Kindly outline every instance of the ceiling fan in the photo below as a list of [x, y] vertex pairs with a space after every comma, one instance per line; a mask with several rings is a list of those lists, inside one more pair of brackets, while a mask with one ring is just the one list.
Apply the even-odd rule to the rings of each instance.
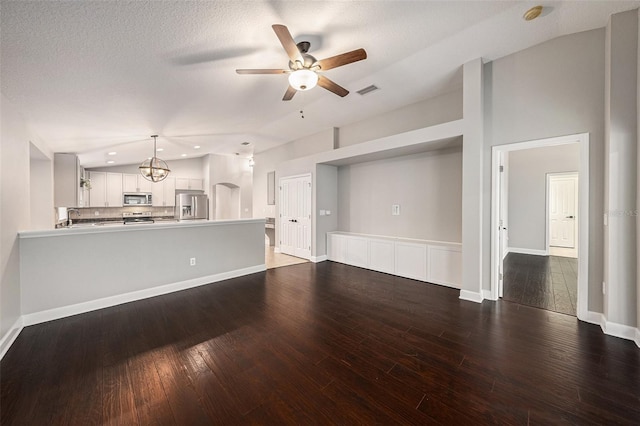
[[350, 92], [318, 72], [325, 71], [362, 60], [367, 58], [366, 51], [362, 48], [324, 59], [318, 60], [308, 53], [310, 42], [302, 41], [296, 44], [287, 27], [283, 25], [276, 24], [272, 27], [290, 59], [289, 69], [236, 69], [237, 74], [289, 74], [289, 84], [282, 101], [290, 101], [297, 91], [304, 91], [309, 90], [318, 85], [342, 97], [346, 96]]

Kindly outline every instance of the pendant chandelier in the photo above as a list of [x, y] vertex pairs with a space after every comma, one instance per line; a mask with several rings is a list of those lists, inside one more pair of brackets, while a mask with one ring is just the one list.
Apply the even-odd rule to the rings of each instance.
[[153, 156], [147, 160], [143, 161], [139, 168], [141, 175], [146, 179], [152, 182], [159, 182], [165, 179], [169, 175], [170, 171], [166, 162], [161, 159], [156, 157], [156, 140], [159, 135], [151, 135], [154, 141], [154, 145]]

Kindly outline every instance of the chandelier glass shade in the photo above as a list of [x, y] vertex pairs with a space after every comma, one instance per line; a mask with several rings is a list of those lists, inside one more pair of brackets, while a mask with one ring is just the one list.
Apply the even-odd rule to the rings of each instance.
[[318, 74], [308, 69], [301, 69], [292, 72], [288, 77], [289, 83], [292, 87], [298, 91], [304, 91], [309, 90], [313, 88], [317, 85], [318, 79]]
[[169, 175], [170, 171], [166, 162], [161, 159], [156, 157], [156, 139], [159, 135], [153, 135], [151, 136], [154, 140], [154, 147], [153, 156], [143, 162], [139, 167], [140, 172], [143, 177], [148, 180], [152, 182], [159, 182], [165, 179]]

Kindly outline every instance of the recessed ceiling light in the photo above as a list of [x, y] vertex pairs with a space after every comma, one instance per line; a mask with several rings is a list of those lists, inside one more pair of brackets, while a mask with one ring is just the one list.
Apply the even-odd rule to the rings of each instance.
[[157, 150], [157, 152], [161, 152], [165, 150], [162, 148], [157, 148], [156, 152]]
[[197, 145], [192, 148], [196, 149], [198, 149], [202, 148], [198, 145]]
[[188, 155], [184, 153], [180, 155], [182, 156], [180, 157], [185, 157]]
[[112, 164], [116, 162], [113, 160], [109, 160], [105, 163], [110, 164]]
[[117, 154], [117, 152], [113, 151], [108, 153], [109, 156], [113, 156]]
[[529, 21], [533, 20], [537, 18], [541, 15], [543, 8], [543, 6], [539, 5], [534, 7], [533, 7], [526, 11], [523, 17], [526, 21]]

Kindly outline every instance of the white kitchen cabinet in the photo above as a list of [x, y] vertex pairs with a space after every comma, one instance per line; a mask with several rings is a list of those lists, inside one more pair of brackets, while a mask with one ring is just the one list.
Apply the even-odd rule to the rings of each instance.
[[176, 182], [175, 178], [171, 177], [166, 177], [163, 181], [153, 184], [152, 185], [152, 202], [154, 207], [171, 207], [175, 206], [175, 196]]
[[462, 261], [461, 244], [457, 243], [376, 236], [343, 232], [332, 232], [327, 234], [327, 254], [329, 260], [427, 282], [457, 288], [461, 288], [462, 276]]
[[89, 207], [122, 207], [123, 181], [122, 174], [118, 173], [94, 172], [89, 172], [89, 176], [92, 188], [89, 192]]
[[203, 190], [203, 179], [186, 178], [176, 177], [175, 180], [175, 189], [182, 190]]
[[127, 193], [144, 192], [151, 192], [154, 184], [139, 174], [122, 174], [122, 180], [123, 192]]

